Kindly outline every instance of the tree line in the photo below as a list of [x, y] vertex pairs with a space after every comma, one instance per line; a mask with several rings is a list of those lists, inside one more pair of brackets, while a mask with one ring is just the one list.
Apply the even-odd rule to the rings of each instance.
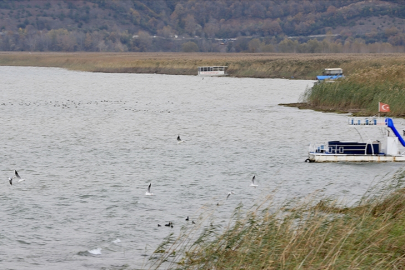
[[[220, 0], [204, 1], [182, 0], [119, 0], [57, 1], [2, 0], [0, 4], [0, 50], [8, 51], [159, 51], [178, 52], [182, 51], [217, 52], [363, 52], [391, 52], [402, 51], [401, 47], [405, 45], [405, 26], [402, 25], [405, 20], [405, 4], [401, 1], [370, 1], [348, 0], [344, 1], [328, 0], [291, 0], [281, 1], [259, 0]], [[360, 34], [352, 30], [362, 24], [359, 20], [376, 20], [376, 18], [392, 18], [384, 25], [376, 25]]]
[[276, 53], [381, 53], [404, 52], [405, 48], [404, 46], [393, 45], [388, 42], [384, 42], [366, 43], [364, 39], [358, 38], [347, 39], [343, 42], [339, 39], [335, 37], [326, 35], [324, 39], [314, 38], [305, 42], [286, 37], [280, 40], [275, 37], [256, 38], [248, 37], [240, 37], [232, 39], [172, 38], [168, 38], [160, 36], [152, 36], [145, 32], [141, 31], [136, 35], [129, 34], [128, 31], [120, 32], [95, 31], [86, 33], [74, 31], [69, 31], [66, 29], [56, 29], [48, 31], [30, 31], [29, 27], [25, 29], [21, 29], [15, 33], [11, 32], [3, 33], [0, 37], [0, 51], [55, 51], [74, 52], [78, 51], [99, 52], [151, 52], [155, 51], [176, 52], [234, 52], [267, 53], [271, 52]]

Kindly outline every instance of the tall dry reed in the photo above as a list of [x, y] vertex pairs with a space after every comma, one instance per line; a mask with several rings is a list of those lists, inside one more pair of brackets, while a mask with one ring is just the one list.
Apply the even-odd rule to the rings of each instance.
[[272, 204], [270, 200], [243, 214], [239, 206], [236, 210], [228, 228], [219, 229], [200, 222], [198, 226], [184, 230], [179, 238], [169, 240], [160, 247], [153, 256], [151, 269], [180, 269], [403, 269], [405, 264], [405, 189], [397, 188], [403, 185], [404, 171], [400, 171], [385, 186], [385, 192], [370, 193], [357, 204], [346, 208], [336, 200], [324, 199], [320, 200], [315, 196], [276, 208]]
[[312, 88], [307, 90], [304, 96], [303, 101], [308, 103], [315, 107], [322, 107], [334, 110], [361, 110], [363, 114], [373, 115], [378, 113], [378, 103], [381, 102], [389, 104], [391, 109], [387, 116], [405, 116], [405, 65], [392, 65], [392, 66], [373, 68], [367, 68], [334, 83], [321, 83], [315, 84]]

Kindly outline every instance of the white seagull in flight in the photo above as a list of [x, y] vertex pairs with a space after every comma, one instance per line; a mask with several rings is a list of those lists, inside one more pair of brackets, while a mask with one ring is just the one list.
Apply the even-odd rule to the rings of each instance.
[[232, 190], [230, 193], [229, 191], [226, 199], [228, 199], [231, 194], [235, 194]]
[[[24, 181], [26, 180], [21, 178], [16, 170], [14, 170], [16, 180], [17, 178], [19, 183], [20, 182]], [[10, 185], [12, 185], [13, 179], [12, 177], [9, 177], [9, 181]]]
[[251, 182], [250, 186], [252, 187], [256, 187], [259, 186], [255, 184], [255, 175], [254, 175], [251, 181]]
[[150, 196], [155, 194], [151, 193], [151, 182], [148, 187], [148, 189], [146, 193], [145, 194], [146, 196]]

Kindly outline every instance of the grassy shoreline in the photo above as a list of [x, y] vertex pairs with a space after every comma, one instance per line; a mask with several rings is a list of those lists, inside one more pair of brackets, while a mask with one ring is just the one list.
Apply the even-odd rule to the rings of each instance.
[[222, 228], [209, 225], [206, 218], [194, 226], [185, 228], [177, 239], [168, 239], [152, 254], [150, 269], [221, 269], [357, 269], [403, 269], [405, 265], [405, 199], [405, 190], [402, 186], [405, 175], [405, 171], [401, 170], [381, 186], [368, 190], [361, 200], [352, 206], [346, 206], [334, 198], [320, 198], [316, 193], [304, 199], [292, 201], [280, 206], [272, 205], [271, 197], [260, 204], [244, 213], [240, 211], [240, 207], [236, 208], [229, 226]]
[[356, 115], [370, 116], [378, 113], [378, 102], [388, 103], [390, 107], [390, 112], [384, 114], [387, 116], [394, 117], [405, 117], [405, 65], [390, 65], [392, 66], [371, 67], [359, 71], [343, 80], [339, 80], [334, 83], [325, 83], [315, 84], [311, 89], [307, 89], [303, 96], [303, 105], [298, 104], [298, 106], [307, 106], [314, 109], [320, 108], [332, 111], [336, 111], [351, 112]]
[[405, 117], [405, 102], [399, 102], [405, 99], [405, 54], [401, 53], [391, 54], [305, 54], [245, 53], [226, 54], [218, 53], [99, 53], [79, 52], [71, 53], [49, 52], [0, 52], [0, 66], [23, 66], [56, 67], [72, 70], [91, 72], [122, 73], [152, 73], [174, 75], [196, 75], [198, 66], [205, 66], [222, 65], [228, 66], [228, 74], [233, 77], [270, 78], [303, 79], [313, 80], [327, 67], [339, 67], [343, 68], [346, 79], [334, 84], [322, 84], [316, 85], [304, 93], [301, 103], [287, 105], [290, 106], [327, 112], [350, 113], [357, 115], [372, 115], [377, 113], [377, 101], [390, 104], [392, 110], [387, 116], [400, 117]]
[[0, 52], [0, 66], [24, 66], [57, 67], [75, 70], [94, 72], [125, 73], [152, 73], [178, 75], [196, 75], [198, 66], [224, 65], [229, 67], [228, 71], [229, 75], [234, 77], [311, 79], [315, 79], [316, 75], [320, 75], [325, 67], [342, 67], [346, 75], [353, 74], [368, 67], [379, 67], [405, 64], [405, 54], [285, 54], [263, 53], [252, 54], [246, 53], [231, 54], [211, 53], [95, 53], [81, 52], [69, 53], [49, 52], [45, 53], [37, 52]]

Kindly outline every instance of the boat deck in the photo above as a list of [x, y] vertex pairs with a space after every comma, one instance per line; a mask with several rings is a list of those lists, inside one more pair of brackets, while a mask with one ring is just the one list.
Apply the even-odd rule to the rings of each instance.
[[314, 162], [404, 162], [405, 160], [405, 155], [392, 156], [388, 155], [359, 155], [331, 154], [313, 153], [309, 153], [309, 158], [305, 161]]

